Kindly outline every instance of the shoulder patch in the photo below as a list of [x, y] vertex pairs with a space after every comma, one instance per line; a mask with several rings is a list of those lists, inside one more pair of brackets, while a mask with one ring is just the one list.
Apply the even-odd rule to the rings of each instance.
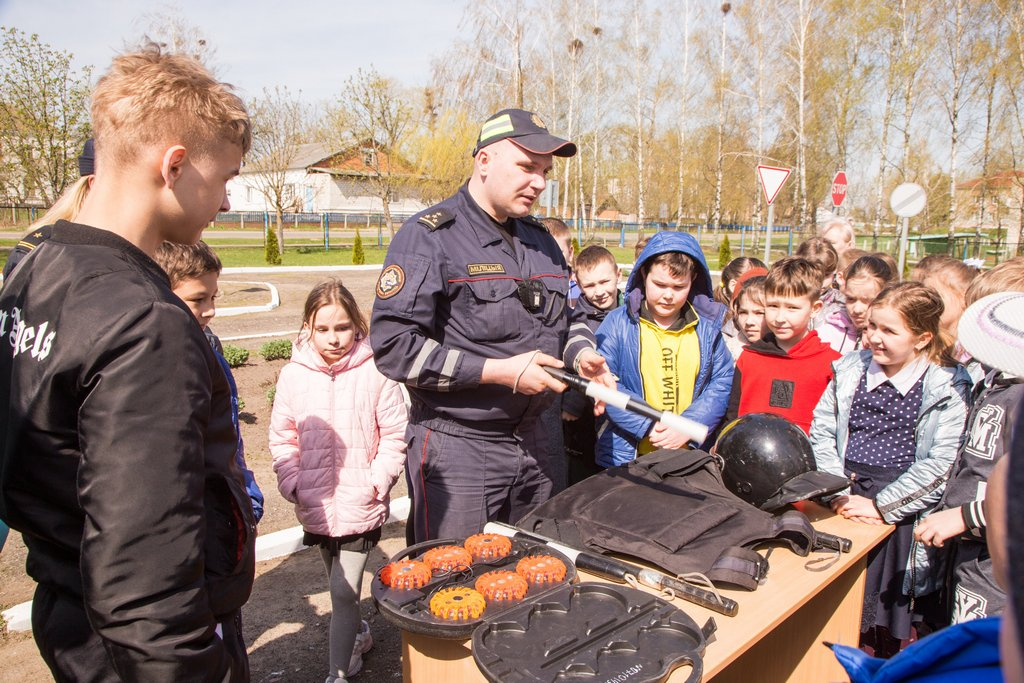
[[50, 226], [45, 226], [26, 235], [16, 245], [26, 252], [30, 252], [50, 236]]
[[405, 283], [405, 275], [403, 270], [399, 265], [392, 264], [384, 269], [379, 277], [376, 289], [376, 294], [379, 299], [387, 299], [399, 293], [402, 289]]
[[531, 215], [519, 218], [519, 220], [525, 224], [543, 231], [548, 232], [542, 223], [536, 218]]
[[451, 222], [455, 219], [455, 215], [446, 209], [435, 209], [419, 217], [416, 221], [432, 231], [436, 230]]

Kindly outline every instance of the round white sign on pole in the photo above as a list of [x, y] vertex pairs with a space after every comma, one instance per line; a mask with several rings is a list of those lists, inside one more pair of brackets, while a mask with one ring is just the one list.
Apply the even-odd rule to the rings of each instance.
[[915, 183], [903, 183], [895, 188], [890, 195], [890, 205], [895, 214], [900, 217], [907, 218], [915, 216], [921, 212], [926, 206], [926, 193], [923, 187]]

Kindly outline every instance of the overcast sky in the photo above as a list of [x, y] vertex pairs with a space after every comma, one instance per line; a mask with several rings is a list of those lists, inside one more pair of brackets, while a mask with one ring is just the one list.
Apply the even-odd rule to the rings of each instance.
[[216, 47], [215, 65], [221, 78], [235, 85], [247, 99], [259, 94], [262, 88], [286, 84], [292, 91], [302, 91], [303, 99], [317, 101], [332, 98], [359, 67], [375, 66], [378, 71], [407, 85], [426, 85], [429, 79], [431, 59], [445, 51], [456, 35], [466, 0], [247, 0], [179, 0], [173, 3], [141, 2], [137, 0], [0, 0], [0, 24], [37, 34], [49, 45], [73, 53], [76, 66], [93, 65], [99, 74], [109, 65], [111, 57], [129, 42], [138, 41], [145, 25], [142, 14], [175, 6], [186, 19], [198, 27]]

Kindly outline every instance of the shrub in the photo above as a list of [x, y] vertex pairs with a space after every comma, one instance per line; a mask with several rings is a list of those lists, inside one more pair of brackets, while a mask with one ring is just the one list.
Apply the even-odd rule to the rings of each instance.
[[249, 351], [240, 347], [229, 345], [223, 346], [223, 355], [230, 368], [236, 368], [245, 364], [248, 360], [250, 355]]
[[267, 391], [266, 396], [268, 401], [271, 405], [273, 404], [276, 396], [276, 385], [271, 387]]
[[265, 242], [265, 260], [268, 265], [281, 265], [281, 260], [276, 233], [274, 228], [270, 227], [267, 231]]
[[356, 229], [353, 247], [352, 262], [355, 265], [361, 265], [365, 264], [365, 256], [361, 236], [358, 227]]
[[265, 360], [270, 361], [280, 359], [288, 359], [291, 357], [292, 345], [291, 341], [284, 339], [278, 339], [266, 343], [261, 346], [259, 353]]
[[730, 242], [727, 233], [722, 239], [719, 250], [719, 269], [723, 268], [733, 259]]
[[576, 237], [572, 237], [571, 243], [574, 255], [579, 254], [581, 249], [579, 241]]

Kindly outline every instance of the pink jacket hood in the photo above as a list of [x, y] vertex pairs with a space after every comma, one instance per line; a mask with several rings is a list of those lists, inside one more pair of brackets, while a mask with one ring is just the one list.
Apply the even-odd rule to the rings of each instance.
[[358, 339], [350, 352], [330, 367], [312, 346], [302, 339], [293, 347], [292, 360], [280, 371], [269, 432], [270, 448], [281, 494], [295, 506], [299, 521], [308, 532], [335, 537], [367, 532], [385, 523], [388, 512], [388, 495], [403, 468], [405, 459], [406, 406], [398, 384], [384, 377], [376, 368], [367, 339]]

